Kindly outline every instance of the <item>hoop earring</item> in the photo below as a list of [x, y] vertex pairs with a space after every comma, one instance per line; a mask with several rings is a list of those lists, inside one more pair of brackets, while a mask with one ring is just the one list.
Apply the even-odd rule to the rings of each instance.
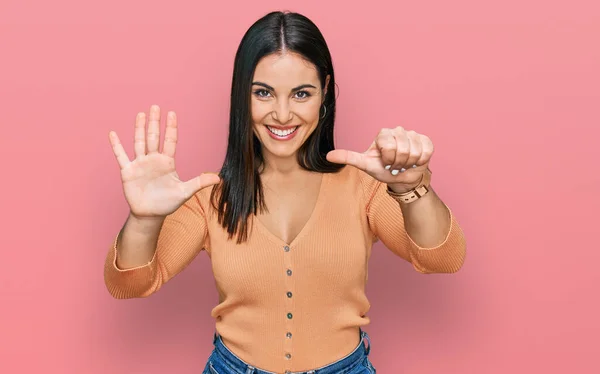
[[324, 112], [322, 116], [319, 118], [323, 119], [325, 118], [327, 111], [327, 109], [325, 105], [323, 103]]

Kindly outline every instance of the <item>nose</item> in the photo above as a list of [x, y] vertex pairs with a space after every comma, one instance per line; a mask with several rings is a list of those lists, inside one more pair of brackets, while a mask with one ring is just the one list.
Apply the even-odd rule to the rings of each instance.
[[273, 105], [275, 105], [273, 109], [272, 115], [275, 120], [283, 125], [287, 123], [292, 119], [293, 115], [290, 109], [289, 104], [287, 100], [279, 100]]

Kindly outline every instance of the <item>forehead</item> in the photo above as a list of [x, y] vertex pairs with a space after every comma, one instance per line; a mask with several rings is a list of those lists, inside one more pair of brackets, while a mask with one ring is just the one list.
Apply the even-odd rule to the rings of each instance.
[[319, 81], [317, 70], [315, 66], [300, 55], [292, 52], [286, 52], [284, 53], [276, 53], [265, 56], [259, 62], [256, 67], [253, 80], [269, 84], [275, 88], [291, 88], [301, 84], [310, 83], [318, 87]]

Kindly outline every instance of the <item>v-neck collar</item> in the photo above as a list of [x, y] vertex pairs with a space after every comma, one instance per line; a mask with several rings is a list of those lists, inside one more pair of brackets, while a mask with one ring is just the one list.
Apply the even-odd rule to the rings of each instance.
[[319, 213], [324, 203], [324, 196], [326, 189], [326, 185], [329, 179], [329, 173], [323, 173], [317, 198], [315, 205], [308, 219], [296, 237], [290, 243], [286, 243], [285, 241], [274, 234], [264, 225], [256, 215], [252, 216], [252, 219], [256, 225], [267, 237], [269, 239], [277, 245], [293, 247], [310, 229]]

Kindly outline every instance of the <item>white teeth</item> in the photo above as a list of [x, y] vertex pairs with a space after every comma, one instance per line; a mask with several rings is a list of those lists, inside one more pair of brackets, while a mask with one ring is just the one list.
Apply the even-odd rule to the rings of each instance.
[[284, 137], [291, 134], [292, 133], [298, 128], [298, 126], [289, 129], [283, 130], [278, 129], [267, 126], [268, 130], [272, 133], [278, 136], [283, 137]]

